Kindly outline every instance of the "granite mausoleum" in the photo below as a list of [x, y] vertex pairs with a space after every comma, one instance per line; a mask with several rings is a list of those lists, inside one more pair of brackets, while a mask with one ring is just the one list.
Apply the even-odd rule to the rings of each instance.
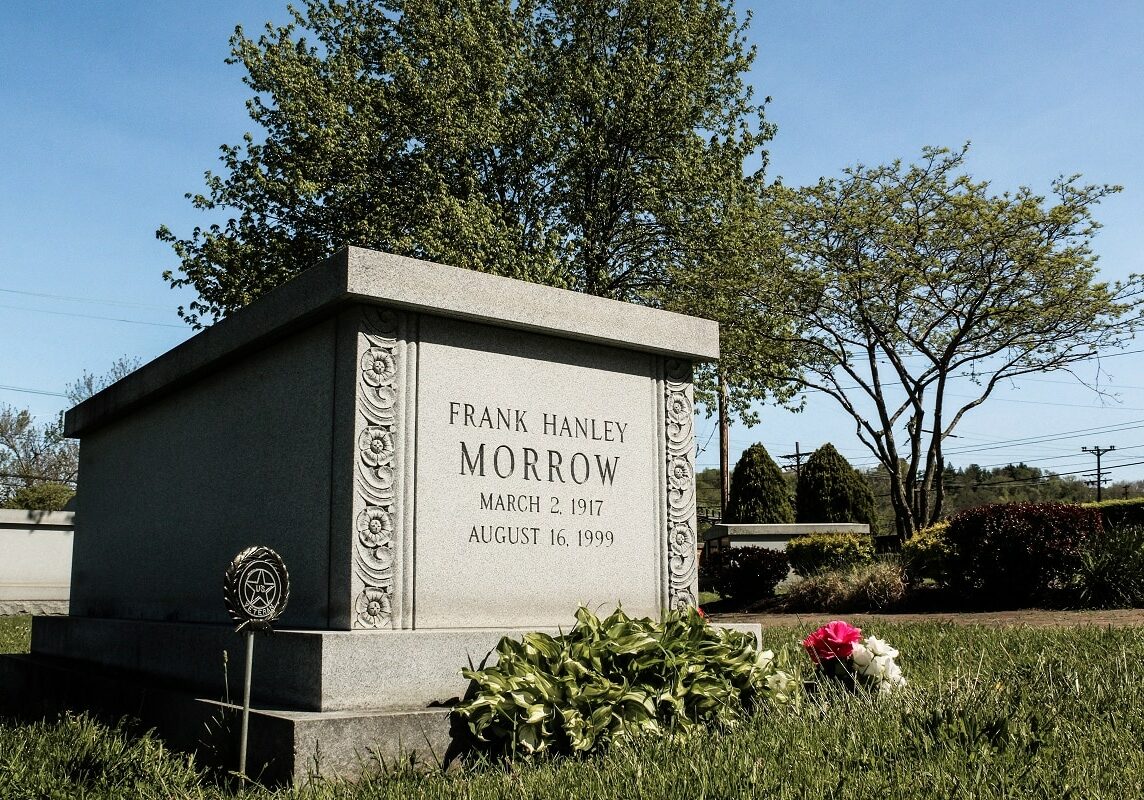
[[[35, 620], [32, 659], [64, 658], [163, 681], [201, 697], [220, 697], [223, 650], [240, 647], [221, 600], [222, 573], [237, 551], [265, 544], [280, 553], [291, 573], [291, 600], [273, 635], [258, 638], [254, 701], [318, 725], [322, 713], [373, 720], [357, 738], [387, 736], [376, 717], [422, 708], [465, 691], [459, 667], [480, 661], [506, 632], [570, 628], [577, 606], [655, 616], [697, 602], [692, 365], [719, 356], [715, 322], [351, 247], [193, 338], [67, 413], [67, 431], [82, 441], [69, 617]], [[405, 715], [405, 748], [417, 746]]]

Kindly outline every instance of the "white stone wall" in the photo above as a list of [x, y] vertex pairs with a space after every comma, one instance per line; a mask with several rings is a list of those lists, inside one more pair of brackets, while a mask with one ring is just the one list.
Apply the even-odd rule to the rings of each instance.
[[74, 512], [47, 512], [0, 509], [0, 615], [15, 614], [66, 614], [69, 602]]

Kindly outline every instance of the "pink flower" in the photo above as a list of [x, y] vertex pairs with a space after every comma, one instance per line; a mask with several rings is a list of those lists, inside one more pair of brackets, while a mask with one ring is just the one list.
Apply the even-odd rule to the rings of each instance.
[[852, 626], [842, 621], [832, 621], [808, 636], [802, 643], [815, 664], [821, 665], [832, 659], [845, 659], [850, 657], [855, 643], [861, 641], [861, 629]]

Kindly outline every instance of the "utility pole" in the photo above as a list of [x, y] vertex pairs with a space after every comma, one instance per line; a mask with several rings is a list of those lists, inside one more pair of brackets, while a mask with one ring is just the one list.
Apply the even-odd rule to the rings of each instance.
[[1086, 452], [1094, 454], [1096, 458], [1096, 477], [1095, 481], [1096, 487], [1096, 497], [1098, 503], [1102, 500], [1102, 486], [1104, 481], [1101, 463], [1102, 454], [1116, 450], [1115, 446], [1109, 446], [1104, 448], [1098, 447], [1082, 447], [1082, 452]]
[[796, 441], [795, 452], [792, 454], [786, 454], [779, 457], [787, 460], [794, 459], [794, 470], [796, 474], [796, 479], [800, 477], [800, 473], [802, 454], [800, 450], [800, 443]]
[[730, 481], [729, 458], [729, 441], [728, 394], [724, 376], [720, 371], [719, 378], [719, 407], [718, 411], [719, 423], [720, 463], [720, 519], [725, 521], [729, 497]]

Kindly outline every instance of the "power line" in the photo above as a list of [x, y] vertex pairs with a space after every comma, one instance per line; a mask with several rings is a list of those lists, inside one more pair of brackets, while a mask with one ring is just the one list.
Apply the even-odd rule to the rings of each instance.
[[1010, 445], [1028, 445], [1054, 441], [1063, 438], [1074, 438], [1085, 435], [1103, 434], [1131, 430], [1144, 427], [1144, 419], [1087, 428], [1077, 429], [1010, 439], [994, 440], [983, 447], [970, 446], [946, 449], [943, 454], [950, 455], [972, 452], [978, 452]]
[[[1033, 436], [998, 440], [984, 440], [982, 444], [950, 448], [943, 450], [943, 456], [964, 456], [1001, 449], [1014, 449], [1045, 444], [1063, 439], [1078, 438], [1100, 434], [1116, 433], [1144, 428], [1144, 420], [1134, 420], [1116, 424], [1077, 429]], [[881, 463], [876, 460], [859, 461], [857, 466], [871, 467]], [[1049, 457], [1042, 459], [1021, 459], [1030, 461], [1047, 460], [1054, 457]]]
[[[1138, 419], [1085, 428], [1074, 429], [1009, 439], [994, 439], [966, 434], [959, 434], [959, 436], [976, 438], [980, 440], [980, 445], [961, 445], [943, 450], [943, 454], [948, 455], [977, 452], [982, 452], [988, 449], [996, 449], [1000, 446], [1017, 445], [1031, 445], [1052, 442], [1060, 438], [1125, 431], [1144, 427], [1144, 419]], [[742, 445], [749, 441], [742, 439], [733, 439], [731, 444]]]
[[[1058, 380], [1030, 377], [1026, 375], [1016, 377], [1010, 380], [1016, 380], [1059, 385], [1074, 386], [1080, 385], [1089, 388], [1082, 382], [1076, 379], [1072, 380]], [[1110, 382], [1106, 389], [1110, 391], [1123, 389], [1134, 390], [1144, 390], [1144, 385], [1117, 384]]]
[[87, 298], [65, 295], [0, 288], [0, 293], [13, 294], [19, 295], [77, 302], [128, 307], [154, 309], [166, 311], [170, 311], [169, 306], [131, 301], [104, 299]]
[[[1026, 400], [993, 396], [989, 398], [990, 402], [1003, 402], [1044, 406], [1076, 408], [1099, 410], [1138, 411], [1144, 411], [1144, 407], [1134, 407], [1119, 405], [1097, 405], [1036, 400]], [[947, 397], [971, 398], [974, 396], [952, 393], [946, 393]]]
[[711, 433], [707, 437], [703, 445], [698, 448], [696, 452], [696, 456], [702, 454], [710, 443], [710, 441], [718, 427], [718, 423], [712, 427]]
[[12, 386], [0, 385], [0, 390], [4, 390], [31, 394], [51, 396], [62, 397], [69, 397], [66, 393], [37, 389]]
[[[1087, 468], [1074, 471], [1057, 473], [1052, 473], [1034, 478], [1019, 478], [1005, 479], [997, 484], [1006, 483], [1020, 484], [1025, 483], [1035, 483], [1049, 480], [1055, 477], [1068, 477], [1086, 474], [1091, 474]], [[1144, 464], [1144, 461], [1137, 461], [1105, 466], [1103, 471], [1107, 471], [1121, 467], [1136, 466]], [[992, 483], [982, 483], [977, 485], [981, 486], [996, 485]], [[954, 484], [960, 488], [967, 488]]]
[[[1011, 486], [1034, 485], [1050, 481], [1054, 478], [1066, 478], [1088, 473], [1087, 468], [1074, 471], [1057, 473], [1057, 472], [1023, 478], [1001, 478], [969, 484], [959, 483], [944, 483], [945, 488], [963, 490], [1002, 486]], [[1105, 471], [1119, 467], [1138, 466], [1144, 464], [1144, 460], [1112, 465], [1105, 467]], [[889, 479], [890, 475], [878, 475], [866, 477], [870, 478]], [[876, 495], [883, 498], [891, 496], [887, 493]]]
[[[972, 437], [979, 439], [979, 443], [956, 446], [943, 450], [943, 456], [953, 456], [987, 452], [993, 450], [1045, 444], [1068, 438], [1078, 438], [1088, 435], [1114, 433], [1144, 428], [1144, 419], [1126, 421], [1105, 425], [1009, 439], [992, 439], [984, 437]], [[855, 458], [856, 466], [874, 466], [880, 462], [869, 457], [867, 450], [861, 450], [862, 455], [866, 460]], [[746, 440], [736, 439], [732, 444], [744, 444]], [[958, 434], [962, 436], [973, 436], [970, 434]], [[846, 452], [855, 452], [854, 448]]]
[[188, 326], [181, 324], [154, 322], [85, 314], [70, 312], [55, 311], [44, 309], [34, 309], [11, 305], [0, 304], [0, 308], [5, 308], [36, 313], [41, 313], [62, 316], [120, 322], [133, 324], [178, 328], [190, 331]]

